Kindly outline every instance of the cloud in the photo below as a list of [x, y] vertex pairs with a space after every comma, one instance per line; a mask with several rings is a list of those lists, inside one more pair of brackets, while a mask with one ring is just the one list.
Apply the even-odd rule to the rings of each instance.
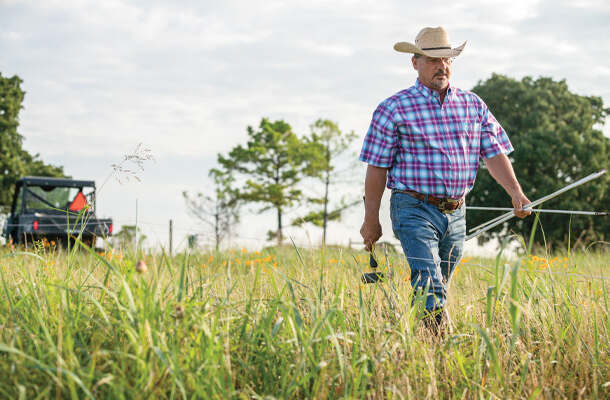
[[[610, 48], [602, 41], [610, 35], [610, 5], [605, 1], [531, 1], [521, 0], [493, 2], [465, 1], [449, 3], [437, 0], [418, 3], [399, 1], [241, 1], [203, 2], [194, 0], [177, 3], [162, 1], [102, 1], [60, 0], [43, 2], [1, 1], [0, 68], [4, 76], [16, 74], [23, 78], [26, 96], [20, 129], [27, 149], [41, 154], [43, 159], [66, 166], [66, 172], [86, 178], [95, 176], [141, 141], [151, 148], [160, 162], [142, 184], [148, 196], [156, 193], [154, 204], [165, 210], [181, 208], [180, 190], [207, 173], [218, 152], [225, 152], [246, 138], [246, 126], [257, 125], [262, 116], [289, 121], [297, 133], [307, 133], [311, 123], [322, 116], [339, 122], [343, 129], [365, 134], [374, 107], [384, 98], [412, 84], [415, 78], [408, 55], [391, 50], [396, 41], [412, 41], [422, 26], [446, 26], [455, 44], [468, 40], [467, 48], [454, 64], [453, 84], [467, 89], [496, 71], [518, 79], [524, 76], [549, 76], [567, 81], [572, 91], [584, 95], [598, 95], [610, 104]], [[110, 213], [121, 213], [119, 202], [109, 206]], [[113, 198], [133, 189], [125, 188], [111, 192]], [[610, 125], [604, 129], [610, 137]]]

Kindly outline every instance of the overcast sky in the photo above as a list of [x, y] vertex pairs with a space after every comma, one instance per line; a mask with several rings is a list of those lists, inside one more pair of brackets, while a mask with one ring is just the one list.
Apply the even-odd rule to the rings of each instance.
[[[174, 218], [178, 235], [204, 228], [186, 215], [181, 192], [209, 190], [207, 171], [215, 165], [216, 155], [246, 141], [246, 126], [257, 126], [262, 116], [289, 122], [297, 134], [306, 134], [317, 117], [335, 120], [343, 130], [358, 133], [360, 144], [376, 105], [390, 95], [413, 84], [416, 76], [408, 55], [391, 49], [396, 41], [412, 41], [423, 26], [445, 26], [454, 46], [468, 40], [465, 50], [454, 63], [452, 84], [467, 90], [496, 71], [514, 78], [546, 76], [566, 80], [570, 89], [578, 94], [600, 96], [610, 106], [610, 7], [609, 1], [422, 1], [230, 1], [89, 1], [67, 0], [24, 1], [0, 0], [0, 72], [5, 76], [19, 75], [26, 93], [18, 131], [25, 137], [25, 147], [50, 163], [63, 165], [66, 173], [76, 178], [94, 179], [101, 185], [120, 161], [140, 143], [151, 151], [157, 161], [146, 164], [139, 183], [108, 180], [99, 194], [99, 212], [115, 219], [118, 225], [134, 223], [136, 198], [139, 205], [138, 218], [149, 237], [149, 244], [166, 243], [168, 219]], [[242, 244], [253, 248], [273, 225], [273, 214], [251, 217], [248, 208], [239, 229]], [[358, 240], [362, 211], [355, 208], [341, 225], [331, 226], [330, 241], [346, 244], [348, 239]], [[317, 229], [308, 229], [309, 240], [303, 231], [290, 231], [301, 243], [320, 237]], [[384, 240], [392, 239], [389, 218], [384, 211]], [[354, 175], [363, 180], [365, 166], [361, 165]]]

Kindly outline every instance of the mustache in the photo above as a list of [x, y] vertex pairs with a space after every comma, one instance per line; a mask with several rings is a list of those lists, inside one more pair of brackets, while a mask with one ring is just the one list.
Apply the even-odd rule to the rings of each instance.
[[447, 73], [440, 71], [436, 73], [435, 72], [434, 77], [439, 76], [447, 76]]

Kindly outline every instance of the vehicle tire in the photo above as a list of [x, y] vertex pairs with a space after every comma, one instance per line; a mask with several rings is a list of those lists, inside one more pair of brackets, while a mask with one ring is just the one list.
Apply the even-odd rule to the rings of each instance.
[[95, 235], [86, 235], [88, 236], [83, 236], [81, 240], [86, 246], [93, 249], [95, 247], [96, 237]]

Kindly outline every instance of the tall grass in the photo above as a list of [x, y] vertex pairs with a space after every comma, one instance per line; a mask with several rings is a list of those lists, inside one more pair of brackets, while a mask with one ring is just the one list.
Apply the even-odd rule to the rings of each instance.
[[[451, 330], [443, 337], [436, 337], [420, 326], [418, 311], [410, 308], [411, 294], [407, 266], [401, 254], [380, 256], [381, 268], [392, 275], [386, 283], [362, 286], [360, 276], [368, 260], [366, 254], [346, 249], [269, 249], [260, 253], [241, 250], [200, 254], [181, 254], [171, 258], [161, 254], [96, 254], [75, 249], [69, 253], [40, 246], [26, 253], [3, 250], [0, 256], [0, 398], [400, 398], [607, 398], [610, 394], [610, 326], [608, 280], [584, 277], [607, 275], [610, 268], [610, 254], [602, 252], [562, 256], [532, 255], [516, 261], [465, 259], [453, 278], [448, 307], [451, 317]], [[133, 270], [138, 259], [145, 259], [149, 271], [139, 274]]]

